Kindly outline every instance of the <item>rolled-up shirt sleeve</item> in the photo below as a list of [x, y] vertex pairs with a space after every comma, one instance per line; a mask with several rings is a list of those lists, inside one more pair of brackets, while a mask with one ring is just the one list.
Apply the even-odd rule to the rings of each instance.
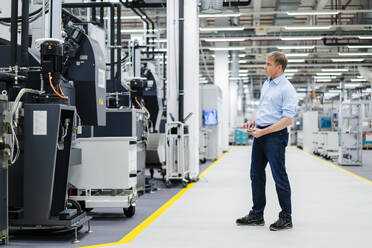
[[283, 97], [282, 114], [282, 118], [292, 118], [295, 116], [296, 112], [295, 110], [297, 105], [297, 95], [295, 90], [293, 86], [289, 87], [286, 87], [284, 91], [283, 92]]

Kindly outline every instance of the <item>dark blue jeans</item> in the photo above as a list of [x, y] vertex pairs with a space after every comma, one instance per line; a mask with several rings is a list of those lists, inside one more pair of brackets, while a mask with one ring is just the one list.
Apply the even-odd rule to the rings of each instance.
[[254, 214], [262, 218], [266, 202], [265, 188], [266, 182], [266, 176], [265, 169], [268, 161], [269, 162], [275, 184], [280, 206], [284, 215], [291, 219], [291, 192], [290, 185], [285, 166], [285, 150], [288, 143], [288, 132], [286, 128], [283, 130], [268, 134], [258, 138], [254, 138], [252, 150], [251, 172], [251, 181], [252, 187], [253, 205], [252, 209]]

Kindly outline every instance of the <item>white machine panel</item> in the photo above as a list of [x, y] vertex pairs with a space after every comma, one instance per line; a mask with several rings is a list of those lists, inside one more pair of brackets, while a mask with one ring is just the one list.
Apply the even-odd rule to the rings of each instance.
[[77, 139], [73, 146], [82, 149], [82, 163], [78, 165], [71, 165], [69, 172], [69, 183], [80, 189], [128, 189], [136, 186], [136, 176], [129, 176], [137, 174], [137, 146], [134, 138], [130, 137], [106, 137], [98, 138], [94, 138], [81, 138]]

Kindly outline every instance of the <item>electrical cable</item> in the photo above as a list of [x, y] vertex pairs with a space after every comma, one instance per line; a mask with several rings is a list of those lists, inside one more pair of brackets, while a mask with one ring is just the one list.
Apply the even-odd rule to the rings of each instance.
[[48, 74], [49, 78], [49, 82], [52, 89], [56, 95], [63, 99], [67, 99], [67, 96], [62, 95], [58, 93], [54, 87], [51, 79], [51, 73], [49, 72]]
[[147, 107], [146, 109], [138, 100], [136, 96], [135, 99], [136, 102], [142, 110], [144, 110], [147, 115], [147, 117], [145, 114], [145, 117], [146, 119], [150, 119], [150, 115], [151, 116], [148, 110], [147, 111]]
[[[15, 130], [14, 128], [17, 127], [17, 123], [14, 119], [14, 114], [16, 113], [20, 106], [20, 101], [23, 95], [27, 93], [35, 94], [39, 94], [39, 95], [44, 93], [44, 91], [37, 90], [25, 88], [23, 88], [18, 94], [12, 106], [10, 113], [10, 126], [12, 137], [11, 147], [10, 152], [11, 165], [13, 165], [17, 160], [20, 154], [19, 142], [16, 135]], [[16, 146], [17, 151], [15, 157], [14, 156], [14, 146]]]

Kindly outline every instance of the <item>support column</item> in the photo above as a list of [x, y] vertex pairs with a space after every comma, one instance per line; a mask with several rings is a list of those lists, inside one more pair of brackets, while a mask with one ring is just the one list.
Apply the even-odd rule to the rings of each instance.
[[167, 63], [167, 122], [171, 121], [170, 114], [174, 116], [175, 120], [178, 120], [178, 78], [179, 72], [178, 68], [179, 62], [179, 23], [178, 19], [179, 13], [179, 6], [178, 1], [172, 0], [167, 0]]
[[186, 123], [189, 125], [190, 141], [190, 175], [192, 179], [196, 179], [199, 174], [199, 117], [200, 113], [199, 98], [199, 29], [198, 6], [198, 0], [185, 0], [184, 3], [184, 66], [184, 118], [191, 112], [194, 113]]
[[238, 95], [238, 89], [239, 79], [234, 79], [239, 77], [239, 55], [237, 51], [233, 51], [231, 54], [231, 74], [232, 78], [234, 78], [233, 80], [229, 80], [230, 106], [229, 111], [230, 115], [229, 126], [229, 133], [234, 132], [233, 128], [235, 128], [238, 109], [239, 100]]
[[[229, 83], [228, 76], [229, 78], [228, 57], [228, 51], [215, 51], [215, 57], [214, 80], [216, 85], [219, 86], [222, 92], [222, 113], [218, 113], [218, 117], [220, 121], [222, 128], [222, 150], [227, 151], [229, 147], [229, 104], [230, 106], [229, 97]], [[227, 44], [221, 44], [221, 46], [227, 46]]]

